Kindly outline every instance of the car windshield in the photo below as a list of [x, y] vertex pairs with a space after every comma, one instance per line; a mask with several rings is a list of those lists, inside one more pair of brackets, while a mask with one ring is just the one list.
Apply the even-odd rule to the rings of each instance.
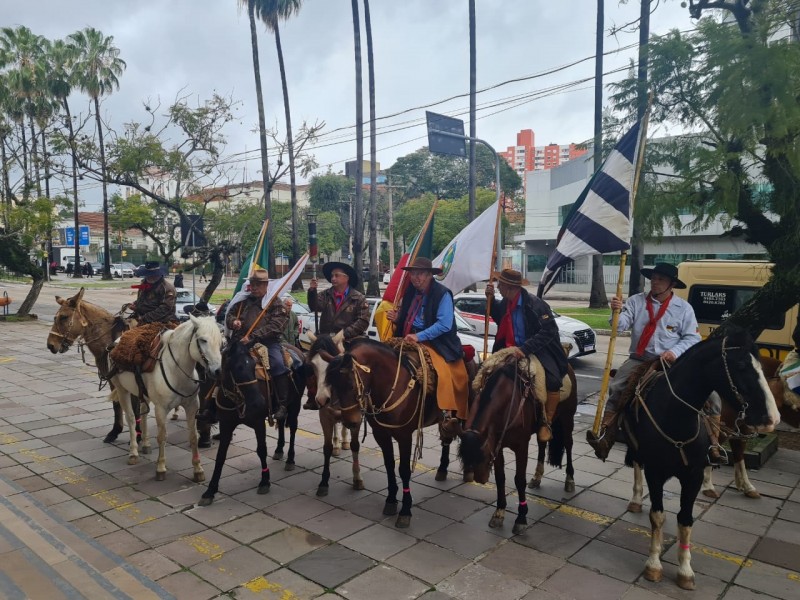
[[197, 303], [201, 299], [188, 290], [177, 290], [176, 293], [176, 302], [183, 303]]

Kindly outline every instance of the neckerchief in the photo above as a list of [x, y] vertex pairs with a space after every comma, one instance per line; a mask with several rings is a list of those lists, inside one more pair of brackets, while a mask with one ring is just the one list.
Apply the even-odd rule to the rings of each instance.
[[349, 286], [341, 293], [337, 293], [334, 289], [333, 293], [335, 312], [339, 310], [342, 304], [345, 299], [349, 294], [349, 290], [350, 290]]
[[644, 356], [645, 349], [655, 332], [658, 323], [665, 313], [673, 295], [671, 294], [661, 305], [657, 313], [654, 316], [652, 293], [647, 295], [646, 306], [649, 317], [649, 321], [645, 326], [636, 348], [636, 354], [639, 356]]
[[417, 291], [407, 314], [403, 329], [403, 336], [407, 335], [410, 333], [417, 315], [421, 308], [425, 294]]
[[497, 330], [496, 337], [501, 343], [503, 347], [511, 347], [516, 345], [515, 332], [514, 334], [512, 314], [517, 305], [521, 294], [521, 289], [513, 300], [508, 302], [504, 316], [502, 318]]

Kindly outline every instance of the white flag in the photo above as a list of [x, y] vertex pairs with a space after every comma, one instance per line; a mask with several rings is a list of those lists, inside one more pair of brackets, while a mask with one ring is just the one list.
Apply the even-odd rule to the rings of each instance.
[[498, 215], [498, 202], [494, 202], [471, 223], [466, 226], [444, 249], [432, 262], [434, 267], [439, 267], [443, 269], [443, 273], [434, 277], [455, 294], [474, 283], [488, 279], [494, 268], [493, 259], [495, 240], [495, 233]]
[[[309, 258], [309, 256], [306, 252], [298, 261], [284, 276], [276, 280], [271, 279], [268, 284], [268, 290], [262, 300], [262, 308], [266, 307], [272, 298], [277, 294], [282, 295], [290, 289], [296, 280], [300, 277]], [[234, 296], [228, 306], [228, 312], [236, 304], [248, 297], [250, 293], [250, 286], [249, 281], [245, 281], [243, 289]]]

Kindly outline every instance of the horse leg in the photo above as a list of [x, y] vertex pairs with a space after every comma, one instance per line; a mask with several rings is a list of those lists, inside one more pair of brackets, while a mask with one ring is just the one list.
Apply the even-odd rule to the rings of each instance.
[[402, 504], [400, 513], [397, 518], [395, 525], [398, 528], [405, 528], [409, 527], [412, 514], [411, 510], [413, 503], [410, 487], [411, 468], [412, 434], [414, 432], [409, 432], [407, 436], [400, 436], [398, 440], [399, 458], [399, 474], [403, 485], [402, 494]]
[[188, 399], [182, 404], [186, 415], [190, 449], [192, 458], [193, 472], [193, 482], [199, 483], [205, 480], [205, 474], [201, 463], [201, 459], [199, 453], [197, 422], [195, 417], [199, 408], [199, 404], [196, 396]]
[[500, 450], [494, 460], [493, 467], [494, 468], [497, 496], [497, 506], [490, 520], [489, 525], [492, 529], [502, 527], [507, 503], [505, 488], [504, 458], [502, 450]]
[[518, 511], [518, 515], [515, 521], [511, 532], [516, 535], [523, 533], [527, 526], [527, 516], [528, 510], [526, 496], [526, 474], [528, 458], [528, 448], [529, 440], [525, 440], [525, 442], [514, 449], [516, 460], [516, 470], [514, 478], [515, 486], [517, 490], [519, 502]]
[[103, 441], [105, 443], [114, 443], [123, 429], [123, 411], [118, 401], [112, 402], [114, 414], [114, 423], [112, 429], [105, 437]]
[[150, 454], [151, 450], [150, 440], [148, 430], [148, 417], [149, 411], [141, 415], [141, 406], [143, 402], [147, 406], [146, 400], [138, 400], [137, 396], [132, 396], [132, 400], [136, 417], [137, 442], [141, 443], [141, 450], [142, 454]]
[[385, 429], [373, 427], [373, 436], [376, 442], [380, 447], [384, 461], [384, 465], [387, 476], [387, 495], [383, 511], [383, 515], [393, 515], [397, 513], [397, 496], [398, 488], [395, 471], [395, 464], [393, 443], [390, 435]]
[[678, 527], [678, 549], [677, 554], [678, 562], [677, 583], [682, 589], [691, 590], [695, 589], [695, 577], [691, 565], [690, 541], [693, 522], [693, 505], [698, 495], [702, 482], [702, 472], [693, 472], [679, 478], [681, 483], [680, 510], [677, 515]]
[[701, 491], [704, 496], [711, 498], [719, 498], [720, 494], [717, 492], [713, 483], [713, 470], [711, 466], [706, 466], [704, 469], [703, 479], [701, 487]]
[[645, 565], [644, 576], [648, 581], [657, 582], [661, 580], [663, 573], [663, 568], [660, 560], [660, 556], [663, 548], [663, 526], [665, 521], [665, 517], [663, 509], [663, 482], [655, 476], [651, 477], [645, 473], [650, 494], [651, 504], [651, 509], [649, 516], [651, 527], [651, 535], [649, 555]]
[[324, 439], [323, 448], [324, 463], [322, 477], [316, 493], [317, 496], [327, 496], [329, 488], [330, 468], [330, 460], [332, 455], [333, 445], [332, 439], [335, 433], [336, 422], [334, 417], [331, 413], [330, 409], [323, 407], [319, 409], [319, 417]]
[[349, 435], [353, 439], [350, 433], [349, 428], [342, 424], [341, 433], [341, 450], [347, 450], [351, 449], [351, 442], [347, 440]]
[[[125, 415], [129, 431], [135, 431], [135, 417], [131, 403], [131, 395], [121, 387], [117, 386], [111, 393], [112, 399], [116, 399]], [[129, 452], [128, 465], [134, 465], [138, 463], [139, 456], [138, 451], [138, 445], [135, 436], [131, 434], [129, 444]]]
[[[340, 456], [341, 450], [341, 441], [339, 435], [340, 424], [334, 422], [332, 433], [332, 456], [336, 457]], [[341, 429], [344, 433], [344, 427], [342, 424]]]
[[217, 492], [221, 475], [236, 424], [236, 422], [229, 422], [223, 417], [220, 421], [219, 443], [215, 461], [214, 470], [206, 491], [202, 494], [201, 499], [198, 503], [199, 506], [207, 506], [212, 503]]
[[638, 463], [634, 463], [633, 470], [634, 468], [634, 477], [632, 497], [628, 505], [627, 510], [633, 513], [641, 513], [643, 504], [643, 479], [642, 468]]
[[564, 446], [566, 453], [567, 466], [566, 467], [566, 476], [564, 488], [565, 492], [570, 493], [575, 493], [574, 470], [572, 462], [573, 437], [574, 421], [574, 415], [568, 418], [566, 415], [561, 418], [564, 435]]
[[[158, 449], [158, 454], [156, 470], [156, 481], [161, 481], [165, 480], [166, 472], [166, 462], [165, 455], [166, 439], [167, 435], [166, 430], [166, 418], [167, 416], [165, 408], [159, 403], [154, 403], [154, 410], [158, 433], [157, 435]], [[194, 451], [198, 451], [195, 446]]]
[[261, 464], [261, 478], [258, 487], [257, 494], [262, 495], [268, 493], [271, 486], [269, 468], [267, 462], [266, 426], [263, 418], [258, 418], [254, 427], [254, 432], [257, 442], [256, 452]]
[[447, 479], [447, 475], [450, 459], [450, 446], [453, 438], [441, 437], [441, 450], [440, 463], [435, 476], [435, 481], [444, 481]]
[[354, 425], [350, 425], [345, 429], [344, 427], [342, 432], [347, 431], [349, 434], [352, 442], [348, 444], [350, 448], [352, 457], [353, 489], [359, 491], [366, 489], [360, 473], [359, 453], [360, 447], [359, 436], [360, 422]]
[[[296, 412], [290, 409], [286, 422], [286, 424], [289, 430], [289, 447], [285, 465], [285, 470], [290, 471], [295, 469], [295, 440], [298, 427], [298, 418], [299, 410]], [[299, 397], [296, 402], [299, 407]]]
[[278, 436], [276, 447], [273, 453], [272, 458], [275, 460], [281, 460], [284, 455], [285, 437], [285, 433], [284, 428], [285, 422], [277, 422], [276, 425]]
[[537, 459], [537, 464], [534, 475], [528, 484], [528, 487], [532, 489], [539, 489], [541, 482], [543, 476], [546, 444], [545, 442], [539, 442], [537, 437], [538, 450]]
[[141, 404], [142, 400], [137, 396], [131, 394], [131, 403], [136, 420], [135, 430], [137, 443], [141, 443], [142, 441], [141, 416]]
[[761, 498], [760, 494], [752, 483], [750, 482], [745, 465], [745, 459], [746, 441], [739, 439], [731, 439], [729, 443], [731, 447], [734, 461], [734, 482], [737, 489], [742, 492], [749, 498]]

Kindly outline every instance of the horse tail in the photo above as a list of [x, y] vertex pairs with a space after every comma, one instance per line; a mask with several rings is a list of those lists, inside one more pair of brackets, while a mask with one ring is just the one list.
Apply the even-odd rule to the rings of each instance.
[[551, 425], [552, 433], [552, 438], [549, 443], [548, 448], [548, 455], [547, 459], [550, 466], [561, 468], [565, 449], [565, 438], [564, 429], [558, 419], [557, 417]]
[[480, 464], [484, 461], [485, 457], [480, 439], [478, 433], [474, 431], [466, 431], [461, 436], [461, 440], [458, 451], [458, 456], [463, 468], [471, 467]]

